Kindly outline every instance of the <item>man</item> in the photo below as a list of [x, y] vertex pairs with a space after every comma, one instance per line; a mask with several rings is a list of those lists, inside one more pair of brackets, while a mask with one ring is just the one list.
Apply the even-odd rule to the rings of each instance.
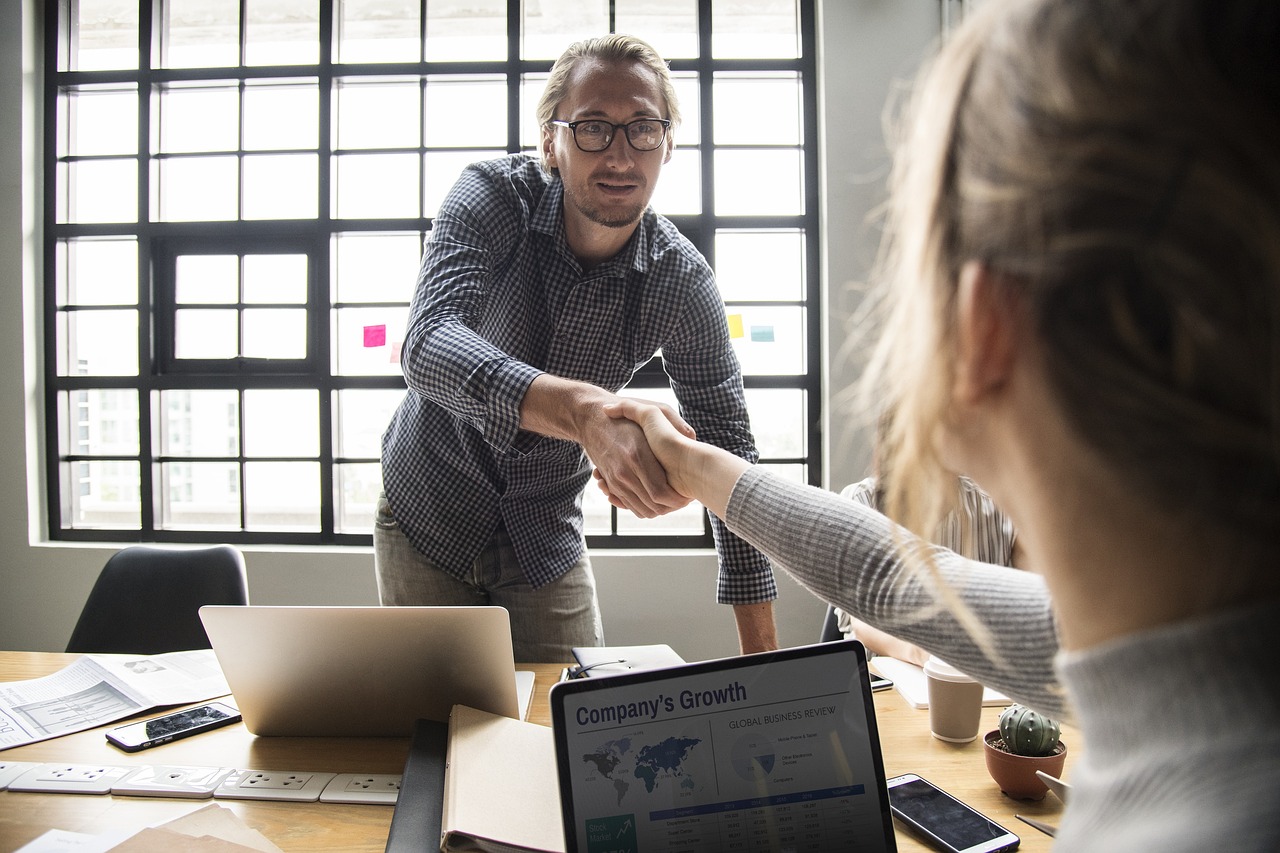
[[[581, 495], [594, 467], [614, 502], [645, 518], [662, 515], [689, 503], [669, 487], [638, 426], [605, 415], [602, 408], [659, 349], [688, 425], [670, 409], [667, 416], [682, 429], [753, 462], [757, 458], [745, 408], [740, 370], [729, 341], [720, 297], [706, 262], [670, 222], [647, 208], [662, 167], [670, 158], [679, 111], [665, 63], [646, 43], [622, 35], [575, 43], [556, 64], [538, 107], [542, 160], [518, 154], [468, 167], [442, 206], [426, 246], [401, 358], [409, 390], [383, 438], [384, 499], [380, 501], [373, 542], [382, 604], [499, 604], [510, 611], [517, 660], [566, 661], [573, 646], [601, 645], [603, 638], [594, 580], [583, 541]], [[721, 565], [717, 600], [733, 605], [742, 652], [777, 648], [771, 603], [777, 591], [768, 560], [712, 520]]]

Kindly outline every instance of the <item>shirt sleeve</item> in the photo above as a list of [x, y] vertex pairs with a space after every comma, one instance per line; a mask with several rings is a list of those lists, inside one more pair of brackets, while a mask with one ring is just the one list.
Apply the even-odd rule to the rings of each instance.
[[409, 389], [439, 405], [478, 430], [489, 444], [502, 452], [511, 447], [519, 430], [521, 401], [530, 383], [541, 371], [508, 355], [476, 332], [485, 301], [494, 297], [489, 291], [494, 267], [525, 228], [518, 205], [502, 197], [484, 171], [466, 169], [443, 203], [426, 243], [401, 355], [402, 369]]

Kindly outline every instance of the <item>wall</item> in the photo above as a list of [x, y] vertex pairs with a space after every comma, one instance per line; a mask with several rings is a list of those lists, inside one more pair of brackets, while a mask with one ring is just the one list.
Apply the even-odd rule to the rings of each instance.
[[[0, 27], [0, 114], [10, 118], [0, 125], [0, 400], [0, 433], [8, 442], [0, 467], [0, 649], [57, 650], [64, 648], [82, 603], [112, 548], [48, 543], [42, 525], [43, 434], [41, 418], [39, 292], [39, 220], [35, 198], [40, 170], [35, 122], [39, 102], [36, 21], [40, 0], [0, 0], [0, 19], [22, 24]], [[857, 375], [859, 362], [843, 353], [845, 320], [858, 298], [845, 284], [865, 275], [876, 237], [865, 222], [881, 195], [886, 168], [880, 114], [892, 80], [910, 73], [927, 42], [938, 32], [938, 0], [824, 0], [820, 5], [824, 152], [823, 222], [831, 235], [824, 260], [831, 313], [828, 363], [831, 387], [843, 388]], [[731, 609], [714, 605], [715, 561], [711, 554], [632, 552], [594, 555], [608, 641], [617, 645], [668, 641], [688, 660], [735, 654], [737, 650]], [[370, 549], [246, 549], [251, 601], [261, 604], [375, 604], [376, 598]], [[868, 456], [864, 431], [844, 413], [828, 405], [827, 483], [837, 487], [861, 476]], [[776, 610], [783, 646], [815, 641], [824, 605], [780, 573], [780, 597]]]

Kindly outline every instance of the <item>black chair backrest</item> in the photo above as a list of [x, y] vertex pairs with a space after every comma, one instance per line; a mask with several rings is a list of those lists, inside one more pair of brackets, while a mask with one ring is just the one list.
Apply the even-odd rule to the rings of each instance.
[[203, 604], [248, 604], [248, 595], [244, 559], [239, 549], [226, 545], [205, 548], [181, 549], [131, 545], [114, 554], [104, 566], [84, 606], [66, 649], [70, 653], [102, 653], [153, 654], [211, 647], [197, 611]]

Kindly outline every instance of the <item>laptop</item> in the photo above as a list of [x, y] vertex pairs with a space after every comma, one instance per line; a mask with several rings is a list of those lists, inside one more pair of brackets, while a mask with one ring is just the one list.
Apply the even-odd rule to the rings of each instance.
[[550, 701], [566, 848], [569, 853], [603, 850], [818, 850], [896, 851], [896, 845], [863, 645], [847, 640], [652, 670], [561, 682], [551, 688]]
[[451, 707], [458, 703], [519, 719], [528, 703], [519, 701], [508, 612], [500, 607], [260, 606], [205, 605], [199, 614], [248, 731], [259, 736], [410, 736], [418, 719], [447, 721]]

